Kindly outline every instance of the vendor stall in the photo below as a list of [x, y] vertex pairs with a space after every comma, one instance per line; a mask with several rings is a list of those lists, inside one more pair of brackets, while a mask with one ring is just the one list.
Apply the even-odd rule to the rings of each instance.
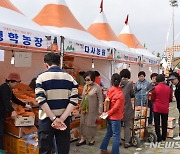
[[[53, 38], [55, 35], [43, 28], [38, 25], [23, 15], [18, 9], [13, 6], [9, 0], [1, 0], [0, 3], [0, 61], [0, 70], [1, 74], [0, 79], [0, 84], [4, 83], [9, 73], [14, 72], [19, 73], [22, 81], [14, 91], [15, 96], [25, 103], [31, 103], [31, 107], [37, 107], [37, 103], [35, 97], [34, 90], [28, 86], [31, 80], [35, 77], [41, 72], [45, 70], [43, 60], [44, 54], [50, 50], [53, 43], [49, 37]], [[38, 153], [37, 143], [37, 129], [35, 125], [38, 119], [38, 108], [33, 108], [32, 110], [28, 110], [25, 108], [15, 105], [12, 101], [12, 106], [18, 115], [17, 115], [13, 121], [9, 115], [7, 116], [5, 124], [5, 129], [6, 133], [4, 137], [4, 147], [6, 151], [13, 154], [22, 153], [29, 153], [33, 154]]]
[[141, 44], [133, 33], [132, 34], [128, 23], [128, 15], [125, 21], [125, 25], [124, 27], [118, 36], [119, 40], [128, 46], [133, 53], [137, 55], [138, 55], [138, 61], [135, 62], [137, 63], [131, 64], [130, 63], [130, 67], [126, 67], [131, 69], [132, 71], [133, 69], [133, 75], [132, 75], [134, 83], [138, 78], [138, 75], [137, 75], [139, 71], [145, 71], [146, 73], [147, 79], [150, 80], [150, 74], [153, 73], [158, 73], [159, 71], [159, 58], [154, 55], [149, 51]]

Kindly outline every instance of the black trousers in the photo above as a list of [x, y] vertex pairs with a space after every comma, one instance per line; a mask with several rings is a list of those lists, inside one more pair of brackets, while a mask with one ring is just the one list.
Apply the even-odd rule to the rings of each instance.
[[148, 119], [148, 124], [152, 124], [153, 120], [153, 102], [150, 100], [149, 99], [148, 106], [150, 109], [150, 115]]
[[51, 127], [51, 124], [41, 125], [40, 124], [38, 130], [39, 154], [51, 154], [54, 142], [53, 143], [54, 139], [55, 136], [57, 148], [58, 152], [58, 154], [69, 154], [70, 146], [70, 118], [67, 118], [65, 121], [66, 126], [67, 124], [67, 129], [63, 131], [58, 130]]
[[178, 120], [179, 128], [179, 137], [180, 135], [180, 108], [178, 108], [179, 114], [179, 122]]
[[[154, 115], [155, 129], [157, 137], [157, 141], [159, 142], [163, 140], [164, 141], [166, 140], [167, 132], [167, 128], [168, 114], [154, 112]], [[161, 134], [160, 127], [160, 117], [161, 119], [162, 132]]]
[[5, 116], [1, 116], [3, 117], [0, 117], [0, 149], [3, 149], [3, 140], [4, 132], [5, 120]]

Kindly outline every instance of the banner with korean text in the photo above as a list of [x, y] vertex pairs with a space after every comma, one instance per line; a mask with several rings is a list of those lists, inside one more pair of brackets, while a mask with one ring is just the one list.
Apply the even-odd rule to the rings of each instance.
[[110, 56], [112, 60], [112, 49], [108, 48], [109, 47], [94, 44], [90, 44], [85, 42], [79, 42], [79, 41], [67, 38], [65, 38], [64, 42], [64, 46], [65, 54], [68, 53], [70, 53], [75, 55], [84, 56], [82, 55], [86, 56], [90, 56], [93, 57], [91, 56], [102, 58], [110, 58]]
[[12, 47], [19, 48], [29, 49], [34, 50], [47, 51], [48, 47], [49, 46], [50, 46], [49, 42], [46, 37], [47, 36], [51, 35], [49, 33], [45, 34], [45, 33], [34, 30], [34, 31], [23, 28], [21, 28], [14, 26], [4, 24], [0, 24], [0, 46]]

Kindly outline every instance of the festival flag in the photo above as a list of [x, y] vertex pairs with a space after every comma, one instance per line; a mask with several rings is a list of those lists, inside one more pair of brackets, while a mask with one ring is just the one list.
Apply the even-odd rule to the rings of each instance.
[[126, 26], [128, 23], [128, 16], [130, 15], [127, 15], [125, 22]]
[[100, 13], [103, 12], [103, 0], [102, 0], [100, 6], [101, 10]]

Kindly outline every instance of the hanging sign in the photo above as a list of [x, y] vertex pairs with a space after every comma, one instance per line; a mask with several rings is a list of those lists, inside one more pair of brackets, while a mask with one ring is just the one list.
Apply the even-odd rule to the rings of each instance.
[[32, 63], [32, 53], [30, 52], [15, 52], [15, 67], [31, 67]]
[[118, 51], [118, 49], [115, 53], [115, 60], [120, 60], [130, 62], [139, 62], [140, 56], [138, 55], [134, 55], [130, 53], [126, 52], [128, 53], [126, 53], [122, 51]]
[[159, 64], [159, 59], [157, 58], [155, 58], [144, 56], [143, 56], [142, 60], [143, 58], [143, 63], [150, 64]]
[[64, 46], [65, 52], [71, 52], [76, 54], [85, 55], [93, 56], [104, 57], [109, 57], [111, 54], [111, 49], [107, 47], [100, 46], [86, 43], [82, 42], [81, 43], [75, 40], [65, 38], [64, 42]]
[[5, 24], [1, 24], [0, 27], [0, 45], [2, 45], [12, 47], [25, 48], [43, 50], [47, 50], [48, 44], [47, 38], [46, 37], [44, 33], [42, 32], [33, 31], [22, 28], [21, 28], [14, 26], [10, 26]]

